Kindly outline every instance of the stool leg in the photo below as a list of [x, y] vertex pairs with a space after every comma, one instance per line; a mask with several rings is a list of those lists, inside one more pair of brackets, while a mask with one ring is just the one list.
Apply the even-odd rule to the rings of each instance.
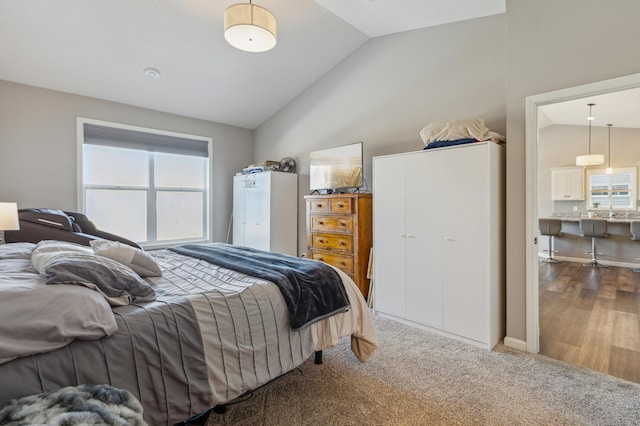
[[562, 262], [558, 260], [553, 257], [553, 254], [555, 250], [553, 249], [554, 241], [554, 236], [550, 235], [552, 236], [548, 236], [548, 255], [546, 259], [544, 261], [548, 263], [560, 263]]
[[598, 268], [607, 268], [608, 266], [602, 264], [597, 261], [597, 257], [596, 238], [592, 236], [592, 250], [590, 253], [592, 257], [591, 258], [591, 262], [583, 264], [583, 266], [586, 266]]

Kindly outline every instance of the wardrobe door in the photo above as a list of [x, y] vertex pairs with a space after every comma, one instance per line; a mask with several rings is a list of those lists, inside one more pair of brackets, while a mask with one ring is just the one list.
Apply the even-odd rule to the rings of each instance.
[[442, 174], [449, 166], [443, 163], [443, 150], [418, 152], [407, 156], [405, 167], [405, 195], [406, 241], [405, 256], [406, 318], [430, 326], [441, 327], [443, 310], [442, 299], [442, 222], [448, 220], [448, 211], [442, 208], [448, 197], [445, 181], [442, 180]]
[[444, 312], [443, 329], [460, 335], [482, 341], [488, 341], [488, 297], [490, 218], [489, 202], [490, 198], [488, 183], [489, 179], [489, 169], [487, 144], [447, 150], [443, 161], [447, 164], [455, 164], [459, 167], [448, 167], [443, 172], [443, 178], [447, 183], [447, 189], [451, 194], [446, 203], [447, 217], [442, 221], [443, 239], [443, 308]]
[[247, 185], [244, 192], [245, 198], [245, 246], [268, 251], [270, 250], [270, 210], [271, 188], [271, 177], [270, 173], [256, 173], [251, 176], [253, 180], [253, 185]]
[[374, 305], [376, 310], [401, 317], [405, 317], [405, 208], [405, 156], [375, 157], [373, 161], [373, 182], [374, 260], [373, 264], [374, 272]]

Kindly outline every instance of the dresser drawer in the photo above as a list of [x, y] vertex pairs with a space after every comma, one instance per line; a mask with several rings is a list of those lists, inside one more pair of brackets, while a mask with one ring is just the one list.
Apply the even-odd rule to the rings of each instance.
[[312, 248], [347, 252], [351, 253], [353, 248], [353, 239], [351, 235], [345, 234], [336, 234], [314, 233], [312, 235]]
[[328, 199], [309, 199], [309, 204], [308, 206], [309, 212], [315, 212], [326, 213], [330, 211], [330, 200]]
[[352, 203], [352, 199], [348, 198], [337, 198], [330, 200], [330, 211], [333, 213], [344, 213], [349, 214], [353, 213]]
[[353, 217], [349, 216], [341, 216], [319, 215], [313, 215], [311, 218], [311, 229], [314, 231], [327, 231], [338, 232], [353, 233]]
[[334, 266], [349, 274], [353, 274], [353, 257], [344, 255], [335, 254], [331, 254], [323, 252], [312, 251], [312, 259], [321, 261]]

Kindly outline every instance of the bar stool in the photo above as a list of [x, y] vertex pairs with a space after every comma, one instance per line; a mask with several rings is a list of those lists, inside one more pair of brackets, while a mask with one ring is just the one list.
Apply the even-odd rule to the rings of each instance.
[[554, 252], [557, 252], [553, 249], [554, 245], [554, 236], [561, 236], [561, 231], [562, 223], [561, 219], [549, 218], [539, 218], [539, 229], [540, 235], [548, 236], [548, 256], [544, 260], [545, 262], [550, 263], [561, 263], [553, 257]]
[[603, 253], [598, 253], [596, 247], [596, 239], [608, 237], [607, 230], [607, 221], [602, 219], [580, 219], [579, 227], [582, 237], [591, 238], [592, 246], [591, 252], [586, 252], [586, 254], [591, 254], [591, 262], [583, 264], [583, 266], [588, 266], [598, 268], [604, 268], [609, 267], [601, 264], [597, 260], [597, 255], [603, 255]]
[[[631, 221], [630, 224], [630, 228], [631, 240], [640, 240], [640, 221]], [[633, 271], [631, 272], [640, 272], [640, 268], [635, 268], [631, 270]], [[636, 258], [633, 260], [640, 260], [640, 258]]]

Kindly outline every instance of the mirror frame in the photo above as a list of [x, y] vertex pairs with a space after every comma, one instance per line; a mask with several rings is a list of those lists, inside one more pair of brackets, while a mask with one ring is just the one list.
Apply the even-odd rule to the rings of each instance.
[[525, 193], [526, 201], [526, 216], [525, 220], [526, 228], [526, 351], [534, 353], [539, 353], [539, 330], [538, 251], [537, 246], [538, 228], [537, 224], [538, 206], [537, 200], [538, 188], [537, 159], [538, 119], [538, 107], [551, 104], [640, 87], [640, 73], [639, 73], [550, 92], [526, 97], [525, 114], [525, 147], [526, 189]]

